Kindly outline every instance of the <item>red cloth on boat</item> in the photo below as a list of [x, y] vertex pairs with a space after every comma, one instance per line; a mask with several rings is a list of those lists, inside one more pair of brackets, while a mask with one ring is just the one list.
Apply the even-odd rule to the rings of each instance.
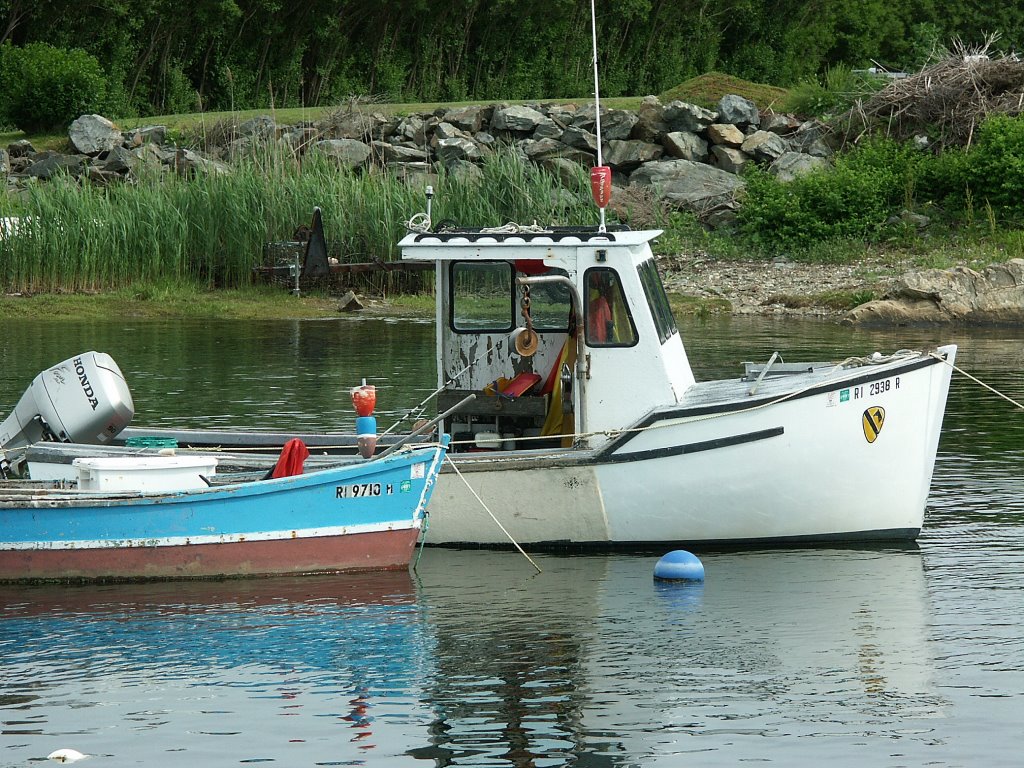
[[295, 437], [286, 443], [271, 474], [272, 479], [302, 474], [305, 459], [309, 457], [310, 453], [302, 440]]
[[541, 380], [540, 375], [532, 372], [525, 372], [519, 374], [501, 389], [501, 394], [511, 398], [519, 397]]

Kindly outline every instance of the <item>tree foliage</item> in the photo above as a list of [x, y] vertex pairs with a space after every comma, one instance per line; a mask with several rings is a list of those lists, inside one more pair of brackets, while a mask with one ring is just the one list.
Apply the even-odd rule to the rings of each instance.
[[79, 49], [63, 50], [44, 43], [32, 43], [23, 47], [15, 47], [8, 44], [0, 45], [0, 80], [5, 83], [0, 101], [0, 122], [9, 122], [26, 131], [42, 131], [64, 128], [81, 114], [101, 110], [105, 105], [105, 78], [98, 61], [92, 56]]
[[[0, 40], [21, 47], [36, 41], [67, 49], [81, 48], [97, 58], [104, 69], [113, 111], [123, 114], [261, 107], [335, 104], [353, 95], [412, 101], [581, 97], [592, 91], [588, 0], [411, 0], [400, 4], [363, 0], [307, 0], [301, 4], [277, 0], [195, 0], [186, 6], [167, 0], [98, 0], [86, 14], [66, 0], [0, 0]], [[597, 7], [603, 89], [608, 96], [659, 93], [692, 76], [715, 70], [775, 85], [793, 85], [840, 65], [860, 69], [876, 63], [905, 70], [919, 66], [934, 42], [981, 40], [988, 33], [1001, 31], [1004, 49], [1024, 47], [1024, 5], [1009, 3], [998, 9], [941, 0], [911, 0], [897, 4], [874, 0], [857, 3], [820, 0], [598, 0]]]

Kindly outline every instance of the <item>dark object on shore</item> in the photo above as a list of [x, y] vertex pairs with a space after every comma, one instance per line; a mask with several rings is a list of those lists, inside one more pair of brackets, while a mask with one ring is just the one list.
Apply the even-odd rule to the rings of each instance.
[[[300, 225], [295, 232], [296, 240], [269, 242], [264, 246], [264, 264], [252, 270], [258, 277], [286, 285], [294, 290], [297, 284], [304, 290], [324, 284], [335, 288], [336, 276], [345, 275], [401, 272], [406, 274], [421, 273], [432, 270], [434, 265], [375, 259], [371, 261], [342, 261], [339, 257], [341, 246], [336, 242], [328, 244], [324, 232], [321, 209], [315, 207], [310, 226]], [[343, 308], [348, 303], [342, 300], [342, 311], [350, 311]]]

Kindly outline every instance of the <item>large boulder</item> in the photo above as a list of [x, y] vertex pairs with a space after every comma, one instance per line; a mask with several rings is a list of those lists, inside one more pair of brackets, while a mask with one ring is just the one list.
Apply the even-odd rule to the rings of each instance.
[[152, 126], [144, 126], [126, 131], [122, 132], [123, 140], [124, 145], [128, 148], [134, 148], [142, 145], [146, 143], [154, 143], [161, 144], [166, 141], [167, 127], [162, 125], [154, 125]]
[[504, 131], [526, 133], [531, 133], [547, 118], [542, 113], [530, 107], [521, 105], [514, 105], [495, 109], [490, 127], [492, 131]]
[[64, 174], [79, 177], [84, 173], [87, 167], [86, 158], [81, 155], [67, 155], [55, 152], [43, 152], [37, 154], [33, 161], [23, 172], [28, 176], [44, 180], [48, 180], [60, 174]]
[[568, 126], [560, 138], [561, 142], [571, 147], [596, 154], [597, 150], [597, 135], [578, 126]]
[[757, 106], [750, 100], [734, 94], [729, 94], [722, 97], [718, 104], [718, 122], [742, 126], [750, 125], [755, 126], [760, 123], [760, 115]]
[[195, 151], [179, 148], [175, 154], [172, 165], [176, 173], [184, 177], [207, 176], [222, 176], [231, 174], [231, 168], [226, 164]]
[[665, 108], [656, 96], [645, 96], [637, 113], [638, 121], [633, 130], [632, 138], [652, 143], [663, 142], [663, 138], [670, 130], [664, 116]]
[[533, 137], [537, 139], [551, 138], [552, 139], [559, 139], [564, 132], [565, 128], [553, 119], [547, 116], [536, 128], [533, 133]]
[[71, 123], [68, 133], [70, 142], [77, 152], [84, 155], [95, 156], [112, 149], [122, 143], [124, 139], [120, 130], [108, 119], [96, 114], [81, 116]]
[[740, 174], [745, 166], [751, 161], [750, 157], [740, 149], [723, 145], [716, 145], [711, 147], [711, 157], [712, 161], [717, 168], [732, 174]]
[[665, 134], [661, 140], [667, 154], [676, 158], [697, 162], [707, 162], [709, 158], [708, 143], [697, 134], [685, 131], [674, 131]]
[[602, 112], [601, 119], [602, 141], [620, 140], [624, 141], [629, 139], [639, 119], [635, 112], [619, 109]]
[[466, 106], [446, 111], [442, 117], [443, 121], [453, 125], [460, 130], [473, 134], [481, 130], [490, 120], [493, 109], [478, 106]]
[[740, 147], [743, 152], [762, 164], [769, 164], [785, 154], [788, 148], [785, 140], [772, 131], [758, 130], [745, 138]]
[[741, 146], [745, 138], [743, 132], [733, 124], [716, 123], [709, 126], [706, 131], [706, 135], [712, 144], [728, 146], [737, 148]]
[[109, 151], [103, 158], [102, 163], [98, 166], [103, 172], [123, 175], [128, 175], [139, 161], [132, 151], [124, 147], [118, 146]]
[[439, 159], [447, 166], [451, 166], [456, 161], [475, 161], [481, 159], [482, 155], [481, 149], [474, 141], [459, 136], [441, 139], [438, 143], [435, 150]]
[[980, 272], [962, 266], [947, 270], [934, 269], [908, 273], [897, 280], [885, 298], [856, 307], [844, 319], [844, 323], [864, 325], [921, 324], [955, 322], [984, 324], [1017, 323], [1024, 321], [1024, 259], [1014, 259], [1005, 263], [993, 265]]
[[664, 153], [662, 146], [639, 141], [610, 140], [608, 144], [604, 157], [606, 164], [618, 170], [628, 173], [645, 163], [659, 159]]
[[371, 146], [375, 153], [387, 163], [426, 163], [430, 158], [426, 151], [413, 146], [380, 141], [373, 141]]
[[258, 115], [240, 124], [237, 130], [238, 135], [258, 139], [266, 140], [275, 136], [277, 130], [277, 126], [273, 117], [269, 115]]
[[36, 150], [29, 140], [25, 139], [21, 139], [8, 145], [8, 151], [11, 158], [20, 158], [35, 154]]
[[744, 187], [744, 182], [737, 176], [705, 164], [679, 159], [650, 162], [634, 171], [630, 178], [630, 183], [650, 187], [658, 197], [681, 207], [700, 213], [722, 205], [733, 206], [737, 193]]
[[351, 169], [361, 168], [369, 162], [372, 152], [371, 147], [359, 140], [342, 138], [340, 139], [330, 139], [319, 141], [313, 144], [312, 149], [317, 152], [331, 159], [340, 166]]
[[781, 135], [788, 135], [799, 129], [800, 123], [793, 115], [772, 112], [762, 116], [760, 128]]
[[382, 138], [385, 132], [385, 126], [390, 126], [391, 133], [397, 128], [398, 120], [393, 121], [378, 113], [367, 113], [356, 111], [331, 115], [317, 124], [317, 128], [324, 138], [343, 138], [359, 140], [364, 142]]
[[432, 146], [436, 147], [438, 142], [445, 139], [458, 138], [470, 139], [472, 134], [446, 121], [442, 121], [434, 127], [431, 142]]
[[701, 133], [717, 121], [717, 113], [689, 103], [676, 100], [672, 102], [665, 107], [662, 113], [662, 118], [670, 131], [682, 131], [694, 133]]

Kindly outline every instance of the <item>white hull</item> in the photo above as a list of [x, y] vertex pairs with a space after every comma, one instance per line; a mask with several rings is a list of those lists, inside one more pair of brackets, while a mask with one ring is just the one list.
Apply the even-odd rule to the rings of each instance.
[[[646, 543], [778, 543], [782, 541], [907, 540], [917, 537], [922, 525], [956, 347], [942, 347], [945, 362], [927, 355], [914, 361], [765, 380], [755, 397], [745, 397], [751, 382], [711, 382], [676, 407], [653, 412], [636, 432], [621, 434], [596, 452], [503, 452], [452, 455], [465, 480], [449, 470], [440, 477], [430, 512], [427, 544], [508, 545], [510, 540], [467, 487], [472, 487], [512, 538], [522, 545], [636, 545]], [[864, 411], [883, 407], [886, 418], [872, 443], [865, 436]]]

